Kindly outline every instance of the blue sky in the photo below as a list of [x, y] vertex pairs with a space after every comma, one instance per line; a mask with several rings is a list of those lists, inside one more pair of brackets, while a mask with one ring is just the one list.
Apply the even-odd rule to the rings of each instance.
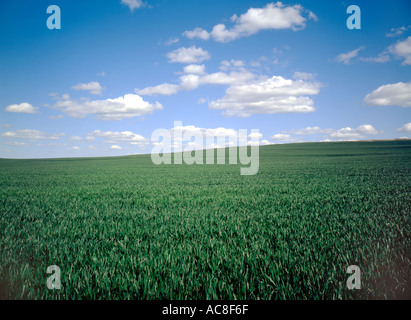
[[[175, 121], [181, 121], [186, 131], [223, 128], [222, 132], [234, 132], [240, 129], [260, 129], [260, 144], [317, 141], [411, 138], [411, 3], [407, 1], [285, 1], [281, 2], [257, 1], [122, 0], [92, 1], [18, 1], [4, 0], [0, 5], [0, 158], [17, 158], [99, 156], [149, 153], [152, 148], [151, 133], [158, 128], [172, 129]], [[348, 6], [353, 4], [361, 8], [361, 30], [349, 30], [346, 25]], [[58, 5], [61, 10], [61, 29], [47, 29], [46, 22], [49, 16], [46, 12], [48, 5]]]

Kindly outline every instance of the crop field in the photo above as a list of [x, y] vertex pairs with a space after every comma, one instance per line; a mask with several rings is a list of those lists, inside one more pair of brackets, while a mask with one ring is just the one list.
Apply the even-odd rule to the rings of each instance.
[[[0, 298], [9, 299], [376, 299], [411, 298], [411, 141], [370, 142], [311, 143], [267, 146], [260, 148], [260, 167], [257, 176], [240, 176], [240, 165], [154, 165], [149, 155], [102, 158], [23, 160], [0, 160]], [[46, 285], [49, 265], [58, 265], [61, 270], [61, 290], [49, 290]], [[361, 268], [361, 290], [348, 290], [346, 284], [350, 264]]]

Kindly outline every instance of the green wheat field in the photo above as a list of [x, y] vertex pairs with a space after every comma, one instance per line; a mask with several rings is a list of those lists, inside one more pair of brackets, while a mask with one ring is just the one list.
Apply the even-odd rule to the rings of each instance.
[[[150, 155], [125, 156], [121, 157], [30, 160], [0, 160], [0, 299], [284, 299], [411, 299], [411, 171], [411, 141], [381, 141], [370, 142], [309, 143], [265, 146], [260, 148], [260, 169], [256, 176], [240, 176], [241, 165], [153, 165]], [[348, 290], [346, 284], [349, 265], [358, 265], [361, 270], [361, 290]], [[49, 290], [46, 285], [49, 265], [58, 265], [61, 270], [61, 290]]]

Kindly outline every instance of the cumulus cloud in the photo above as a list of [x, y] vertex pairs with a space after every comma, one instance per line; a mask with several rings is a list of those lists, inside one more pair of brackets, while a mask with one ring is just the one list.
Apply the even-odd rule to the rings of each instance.
[[203, 40], [207, 40], [210, 38], [210, 34], [205, 30], [201, 28], [195, 28], [194, 30], [190, 31], [186, 31], [182, 34], [185, 36], [190, 39], [198, 38]]
[[228, 42], [242, 37], [246, 37], [257, 33], [263, 30], [269, 30], [290, 29], [295, 31], [304, 29], [306, 24], [307, 19], [304, 15], [308, 16], [308, 19], [317, 21], [318, 19], [313, 12], [304, 9], [301, 5], [286, 6], [280, 2], [266, 4], [264, 8], [251, 8], [245, 13], [239, 16], [233, 15], [230, 20], [233, 24], [232, 28], [227, 28], [225, 24], [216, 24], [210, 33], [200, 27], [193, 30], [184, 32], [185, 36], [191, 39], [196, 38], [207, 40], [211, 38], [219, 42]]
[[244, 69], [232, 71], [228, 73], [223, 72], [205, 73], [204, 65], [189, 65], [184, 68], [184, 74], [178, 78], [178, 84], [165, 83], [155, 86], [147, 87], [143, 89], [135, 89], [135, 93], [142, 95], [170, 95], [175, 94], [182, 90], [192, 90], [197, 88], [201, 85], [211, 84], [212, 85], [221, 85], [242, 84], [256, 77], [254, 74]]
[[120, 131], [106, 131], [96, 130], [88, 134], [87, 140], [93, 140], [96, 138], [103, 138], [104, 142], [112, 144], [121, 143], [127, 143], [133, 145], [146, 145], [149, 141], [141, 135], [128, 131], [118, 132]]
[[304, 136], [320, 136], [323, 141], [342, 141], [364, 139], [368, 135], [375, 135], [379, 133], [379, 132], [376, 128], [369, 124], [359, 125], [357, 128], [346, 127], [339, 129], [324, 129], [317, 126], [304, 128], [305, 129], [298, 129], [282, 131], [282, 132], [271, 137], [272, 140], [277, 140], [285, 142], [292, 142], [303, 141], [302, 138]]
[[101, 95], [103, 88], [100, 84], [99, 82], [93, 81], [92, 82], [86, 83], [80, 83], [71, 87], [71, 89], [77, 90], [90, 91], [91, 94], [97, 95]]
[[24, 129], [20, 130], [3, 132], [2, 137], [9, 138], [21, 139], [34, 140], [57, 140], [61, 138], [61, 137], [65, 135], [64, 133], [56, 134], [50, 134], [36, 130], [27, 129]]
[[191, 64], [184, 67], [184, 73], [189, 74], [197, 74], [199, 75], [204, 74], [205, 68], [204, 64], [202, 65], [195, 64]]
[[156, 110], [162, 110], [162, 105], [157, 102], [153, 104], [143, 100], [139, 95], [133, 94], [127, 94], [114, 99], [98, 100], [86, 100], [76, 101], [69, 98], [67, 99], [60, 99], [51, 107], [61, 111], [74, 118], [83, 118], [89, 115], [94, 115], [101, 120], [120, 120], [144, 115], [151, 114]]
[[138, 9], [145, 6], [145, 3], [141, 0], [121, 0], [121, 3], [124, 5], [128, 6], [131, 12], [135, 11], [134, 10], [134, 9]]
[[10, 105], [5, 108], [5, 111], [9, 112], [24, 113], [32, 114], [36, 113], [39, 108], [35, 107], [34, 107], [29, 103], [22, 102], [24, 103]]
[[168, 53], [167, 56], [170, 62], [173, 63], [180, 63], [187, 64], [200, 63], [211, 58], [208, 52], [199, 47], [192, 46], [188, 48], [184, 47], [179, 48], [173, 51]]
[[411, 122], [409, 123], [408, 123], [401, 127], [396, 130], [399, 132], [404, 132], [411, 133]]
[[363, 50], [366, 47], [362, 46], [361, 47], [346, 53], [342, 53], [338, 55], [335, 59], [337, 62], [341, 62], [347, 65], [351, 63], [351, 60], [357, 56], [358, 56], [359, 51]]
[[393, 45], [388, 48], [388, 51], [393, 54], [397, 57], [404, 60], [401, 65], [411, 65], [411, 36], [409, 36], [406, 40], [397, 42], [397, 43]]
[[368, 105], [381, 106], [392, 106], [411, 107], [411, 82], [404, 83], [402, 82], [397, 82], [399, 83], [383, 85], [378, 88], [369, 94], [367, 94], [363, 101]]
[[275, 76], [264, 81], [248, 84], [230, 86], [226, 91], [226, 95], [221, 99], [210, 102], [209, 107], [212, 109], [224, 110], [223, 115], [230, 116], [248, 117], [254, 114], [298, 113], [303, 113], [315, 111], [312, 100], [308, 96], [318, 94], [321, 86], [319, 83], [312, 81], [294, 80], [286, 79], [280, 76]]
[[113, 145], [109, 147], [111, 148], [109, 149], [114, 150], [122, 150], [122, 147], [117, 145]]

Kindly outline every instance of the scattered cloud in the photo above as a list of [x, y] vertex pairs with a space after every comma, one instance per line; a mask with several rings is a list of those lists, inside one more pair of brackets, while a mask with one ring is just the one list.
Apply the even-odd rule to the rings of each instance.
[[61, 111], [73, 118], [83, 118], [89, 115], [95, 115], [100, 120], [120, 120], [144, 115], [151, 114], [156, 110], [162, 110], [162, 105], [157, 102], [153, 104], [143, 100], [139, 95], [133, 94], [127, 94], [114, 99], [98, 100], [91, 100], [77, 101], [70, 99], [59, 99], [51, 108]]
[[380, 53], [377, 57], [360, 57], [359, 60], [366, 62], [383, 63], [385, 63], [391, 61], [391, 59], [389, 55], [388, 55], [386, 51], [382, 52], [384, 53]]
[[204, 64], [202, 65], [195, 64], [191, 64], [184, 67], [184, 71], [183, 72], [187, 74], [195, 74], [199, 75], [204, 74], [205, 68]]
[[171, 45], [177, 43], [181, 40], [180, 39], [175, 37], [173, 37], [171, 38], [165, 42], [165, 45], [168, 45], [166, 46]]
[[366, 47], [362, 46], [361, 47], [346, 53], [342, 53], [338, 55], [335, 59], [338, 62], [342, 62], [342, 63], [347, 65], [351, 63], [351, 60], [357, 56], [358, 56], [359, 51], [363, 50]]
[[128, 6], [131, 12], [135, 11], [134, 10], [134, 9], [138, 9], [145, 6], [146, 4], [141, 0], [121, 0], [121, 3], [124, 5]]
[[[198, 150], [206, 148], [222, 148], [238, 146], [253, 145], [263, 145], [270, 144], [270, 142], [263, 139], [263, 135], [259, 133], [244, 134], [241, 130], [230, 129], [222, 127], [214, 128], [203, 128], [192, 125], [182, 126], [175, 123], [175, 127], [167, 130], [171, 138], [171, 145], [167, 145], [164, 141], [153, 140], [151, 141], [153, 146], [170, 147], [176, 152], [182, 151], [185, 147], [189, 147], [193, 150], [197, 149]], [[195, 137], [194, 141], [191, 140]]]
[[275, 142], [287, 143], [294, 142], [301, 142], [302, 140], [298, 138], [294, 137], [289, 134], [285, 134], [277, 133], [279, 134], [275, 134], [269, 138]]
[[363, 101], [368, 105], [379, 106], [392, 106], [411, 107], [411, 82], [406, 83], [398, 82], [399, 83], [383, 85], [378, 88], [369, 94], [367, 94]]
[[136, 88], [135, 92], [141, 95], [150, 95], [148, 96], [157, 95], [172, 95], [178, 93], [180, 90], [180, 86], [175, 84], [163, 83], [165, 84], [156, 85], [158, 86], [147, 87], [141, 90]]
[[406, 27], [404, 26], [397, 28], [392, 28], [391, 27], [390, 32], [386, 32], [386, 37], [397, 37], [401, 35], [408, 30], [411, 26]]
[[96, 74], [98, 75], [96, 76], [104, 77], [106, 75], [104, 71]]
[[396, 130], [399, 132], [404, 132], [411, 133], [411, 122], [409, 123], [408, 123], [401, 127]]
[[100, 84], [99, 82], [93, 81], [92, 82], [86, 83], [80, 83], [76, 85], [71, 87], [71, 89], [78, 90], [90, 91], [91, 94], [97, 95], [101, 95], [103, 88]]
[[179, 48], [173, 51], [168, 53], [167, 56], [170, 62], [173, 63], [180, 63], [187, 64], [200, 63], [211, 58], [208, 52], [199, 47], [192, 46], [188, 48], [184, 47]]
[[20, 130], [3, 132], [2, 137], [19, 139], [36, 140], [57, 140], [61, 138], [61, 137], [65, 135], [64, 133], [56, 134], [50, 134], [36, 130], [26, 129], [24, 129]]
[[303, 80], [305, 81], [310, 80], [314, 80], [316, 76], [315, 74], [302, 72], [296, 72], [293, 74], [293, 78], [297, 80]]
[[121, 143], [127, 143], [133, 145], [146, 145], [149, 141], [141, 135], [128, 131], [118, 132], [120, 131], [106, 131], [96, 130], [88, 134], [88, 137], [92, 137], [93, 139], [98, 138], [103, 138], [104, 142], [112, 144]]
[[397, 43], [393, 45], [388, 48], [388, 51], [400, 59], [403, 58], [404, 60], [401, 65], [411, 65], [411, 36], [409, 36], [406, 40], [397, 42]]
[[79, 141], [83, 139], [79, 136], [72, 136], [68, 138], [70, 139], [68, 140], [75, 141]]
[[367, 135], [375, 135], [380, 133], [376, 128], [369, 124], [365, 124], [359, 126], [356, 128], [347, 127], [339, 129], [324, 129], [317, 126], [313, 127], [309, 127], [302, 129], [286, 130], [272, 136], [271, 140], [275, 141], [288, 142], [301, 142], [306, 140], [302, 137], [315, 136], [320, 136], [323, 141], [338, 141], [357, 140], [366, 138]]
[[197, 88], [201, 85], [211, 84], [212, 85], [221, 85], [242, 84], [256, 77], [254, 74], [242, 68], [233, 70], [229, 73], [223, 72], [218, 72], [206, 74], [204, 65], [199, 65], [193, 64], [185, 67], [182, 76], [179, 77], [178, 84], [164, 83], [156, 86], [148, 87], [141, 89], [135, 88], [135, 93], [142, 95], [171, 95], [183, 90], [192, 90]]
[[203, 40], [207, 40], [210, 38], [210, 34], [205, 30], [201, 28], [195, 28], [194, 30], [190, 31], [186, 31], [182, 34], [185, 36], [190, 39], [198, 38]]
[[10, 105], [5, 108], [5, 111], [10, 112], [22, 113], [33, 114], [37, 112], [39, 108], [38, 107], [34, 107], [29, 103], [22, 102], [24, 103]]
[[234, 25], [228, 29], [225, 24], [216, 24], [210, 33], [201, 28], [196, 28], [191, 31], [186, 31], [182, 34], [190, 39], [197, 38], [205, 40], [212, 39], [219, 42], [227, 42], [235, 40], [239, 38], [250, 36], [264, 30], [269, 30], [290, 29], [295, 31], [305, 29], [307, 18], [303, 16], [308, 14], [308, 19], [316, 21], [318, 20], [315, 14], [308, 10], [306, 10], [300, 5], [287, 6], [280, 2], [266, 4], [264, 8], [251, 8], [245, 13], [239, 16], [233, 15], [230, 20]]
[[11, 142], [5, 143], [11, 146], [24, 146], [28, 144], [24, 142], [15, 141], [17, 142]]
[[312, 100], [308, 96], [318, 94], [321, 86], [318, 82], [286, 79], [280, 76], [275, 76], [264, 81], [240, 85], [232, 85], [226, 91], [226, 95], [221, 99], [210, 102], [209, 106], [211, 109], [224, 110], [223, 115], [230, 116], [248, 117], [254, 114], [298, 113], [303, 113], [315, 111]]
[[117, 145], [113, 145], [109, 147], [111, 148], [109, 149], [114, 150], [122, 150], [122, 147]]

